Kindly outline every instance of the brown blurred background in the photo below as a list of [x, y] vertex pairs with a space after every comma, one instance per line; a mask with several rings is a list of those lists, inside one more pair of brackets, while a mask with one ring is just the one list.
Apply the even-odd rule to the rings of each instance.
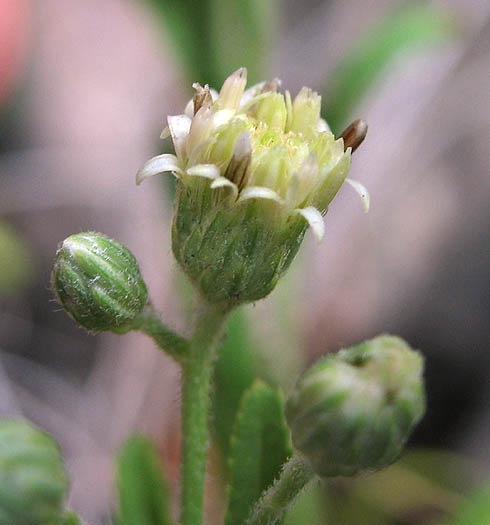
[[[366, 216], [352, 191], [344, 187], [328, 212], [326, 240], [318, 246], [309, 236], [294, 268], [272, 297], [245, 310], [259, 362], [270, 378], [287, 390], [301, 369], [322, 353], [385, 332], [399, 333], [426, 355], [427, 364], [428, 413], [413, 437], [412, 445], [456, 452], [473, 463], [473, 482], [490, 475], [489, 284], [490, 171], [487, 152], [490, 136], [490, 2], [463, 0], [407, 3], [427, 7], [427, 23], [434, 26], [432, 37], [413, 41], [402, 31], [407, 19], [395, 13], [408, 4], [384, 0], [271, 1], [266, 37], [257, 50], [247, 48], [238, 11], [228, 20], [219, 1], [195, 3], [196, 18], [206, 25], [206, 16], [215, 16], [215, 40], [203, 42], [203, 56], [192, 59], [181, 50], [178, 2], [123, 0], [0, 0], [0, 272], [0, 414], [25, 416], [50, 431], [62, 445], [72, 479], [71, 505], [90, 523], [106, 523], [112, 508], [113, 456], [123, 439], [137, 429], [151, 433], [159, 441], [173, 487], [178, 474], [178, 380], [176, 366], [141, 334], [87, 336], [54, 304], [48, 277], [57, 243], [74, 232], [98, 230], [127, 244], [137, 256], [154, 301], [171, 325], [186, 332], [188, 309], [170, 248], [171, 190], [168, 181], [153, 180], [137, 188], [133, 176], [144, 161], [162, 148], [158, 138], [167, 114], [179, 113], [190, 96], [192, 80], [220, 82], [234, 68], [246, 64], [252, 76], [281, 77], [284, 87], [295, 93], [305, 84], [325, 95], [325, 116], [340, 126], [360, 115], [370, 123], [368, 138], [354, 157], [351, 176], [363, 182], [371, 192], [371, 212]], [[362, 96], [346, 99], [342, 82], [351, 70], [350, 84], [362, 88]], [[211, 493], [221, 491], [217, 472], [210, 484]], [[373, 71], [367, 82], [363, 59]], [[345, 103], [342, 115], [330, 104]], [[206, 38], [191, 24], [194, 38]], [[214, 11], [198, 10], [212, 4]]]

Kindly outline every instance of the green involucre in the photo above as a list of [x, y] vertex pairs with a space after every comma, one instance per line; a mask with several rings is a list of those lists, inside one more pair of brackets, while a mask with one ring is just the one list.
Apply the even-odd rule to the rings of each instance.
[[63, 503], [68, 487], [68, 482], [59, 448], [55, 441], [47, 434], [26, 422], [19, 420], [1, 420], [0, 425], [0, 525], [51, 525], [61, 523], [64, 515]]
[[226, 200], [203, 181], [195, 181], [201, 185], [199, 191], [187, 189], [184, 185], [179, 183], [176, 209], [172, 232], [172, 244], [174, 255], [186, 273], [208, 301], [214, 304], [221, 304], [225, 310], [243, 303], [255, 301], [268, 295], [274, 288], [280, 277], [289, 267], [301, 244], [307, 227], [306, 221], [298, 215], [283, 219], [281, 207], [275, 202], [250, 200], [237, 205]]
[[423, 360], [420, 354], [412, 350], [401, 338], [384, 335], [324, 358], [304, 374], [298, 383], [286, 406], [286, 418], [291, 429], [294, 446], [308, 459], [316, 473], [323, 477], [343, 475], [347, 476], [388, 466], [398, 458], [413, 428], [422, 416], [425, 408], [425, 398], [422, 378]]
[[124, 333], [132, 329], [132, 322], [142, 311], [147, 302], [148, 294], [135, 257], [124, 245], [99, 233], [87, 232], [72, 235], [60, 243], [56, 256], [52, 274], [52, 286], [59, 302], [70, 316], [86, 329], [93, 332], [104, 331], [113, 331], [117, 333]]

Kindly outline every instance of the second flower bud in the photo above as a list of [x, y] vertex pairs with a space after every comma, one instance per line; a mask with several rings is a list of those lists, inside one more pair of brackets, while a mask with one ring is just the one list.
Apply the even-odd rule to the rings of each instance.
[[52, 273], [52, 286], [59, 302], [70, 316], [90, 332], [109, 331], [124, 333], [133, 329], [133, 322], [142, 311], [148, 299], [147, 289], [140, 272], [137, 261], [129, 249], [122, 244], [99, 233], [85, 232], [72, 235], [63, 241], [58, 248]]
[[287, 403], [286, 414], [294, 445], [310, 463], [314, 471], [322, 477], [339, 476], [350, 476], [360, 472], [385, 468], [397, 459], [412, 430], [423, 414], [425, 407], [425, 397], [422, 377], [423, 360], [420, 354], [412, 349], [399, 337], [384, 335], [329, 356], [325, 357], [303, 375]]

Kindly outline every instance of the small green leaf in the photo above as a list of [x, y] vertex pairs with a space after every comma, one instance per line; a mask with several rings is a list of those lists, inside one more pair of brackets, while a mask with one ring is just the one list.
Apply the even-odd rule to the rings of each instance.
[[278, 0], [226, 0], [181, 0], [177, 2], [170, 0], [146, 0], [159, 15], [159, 20], [185, 68], [192, 79], [217, 88], [229, 73], [242, 66], [249, 68], [249, 78], [253, 83], [261, 80], [273, 45], [277, 15]]
[[117, 476], [120, 504], [120, 510], [118, 525], [171, 525], [168, 498], [168, 489], [159, 465], [159, 461], [154, 446], [147, 438], [140, 436], [132, 436], [123, 446], [119, 455], [117, 469]]
[[237, 309], [230, 315], [227, 338], [219, 351], [219, 355], [214, 374], [213, 411], [213, 423], [215, 436], [224, 458], [228, 458], [230, 445], [230, 440], [236, 415], [244, 391], [250, 387], [256, 376], [253, 356], [250, 347], [248, 323], [242, 309]]
[[443, 522], [444, 525], [488, 525], [490, 522], [490, 480], [478, 488], [470, 497], [466, 502], [458, 507], [453, 517], [448, 520]]
[[231, 448], [231, 459], [230, 463], [231, 475], [228, 510], [225, 523], [229, 525], [242, 525], [247, 517], [251, 507], [258, 499], [263, 491], [269, 486], [278, 475], [282, 465], [291, 454], [289, 432], [284, 421], [284, 402], [279, 392], [273, 389], [260, 380], [256, 380], [250, 389], [246, 391], [243, 397], [237, 418]]
[[379, 26], [357, 41], [354, 48], [341, 61], [331, 76], [323, 101], [326, 119], [334, 133], [340, 133], [363, 96], [386, 70], [387, 66], [400, 54], [426, 48], [444, 40], [450, 34], [452, 22], [448, 15], [431, 5], [423, 5], [408, 2], [404, 7], [395, 10], [382, 21]]

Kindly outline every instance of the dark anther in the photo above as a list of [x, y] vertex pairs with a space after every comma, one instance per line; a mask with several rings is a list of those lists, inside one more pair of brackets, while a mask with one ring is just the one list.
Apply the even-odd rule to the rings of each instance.
[[238, 189], [241, 190], [246, 185], [250, 171], [251, 161], [251, 155], [252, 151], [249, 136], [247, 132], [243, 132], [239, 137], [236, 142], [233, 155], [225, 172], [224, 176], [237, 185]]
[[203, 87], [198, 83], [194, 83], [193, 86], [196, 90], [193, 98], [194, 110], [194, 116], [198, 112], [201, 107], [210, 107], [212, 104], [212, 98], [209, 87], [207, 84]]
[[271, 92], [278, 92], [281, 86], [281, 81], [279, 78], [275, 78], [271, 80], [266, 82], [265, 82], [261, 90], [262, 93]]
[[365, 138], [367, 133], [368, 127], [367, 122], [361, 119], [357, 119], [352, 123], [344, 130], [340, 136], [344, 139], [344, 151], [346, 151], [348, 147], [351, 147], [353, 152], [358, 148]]

